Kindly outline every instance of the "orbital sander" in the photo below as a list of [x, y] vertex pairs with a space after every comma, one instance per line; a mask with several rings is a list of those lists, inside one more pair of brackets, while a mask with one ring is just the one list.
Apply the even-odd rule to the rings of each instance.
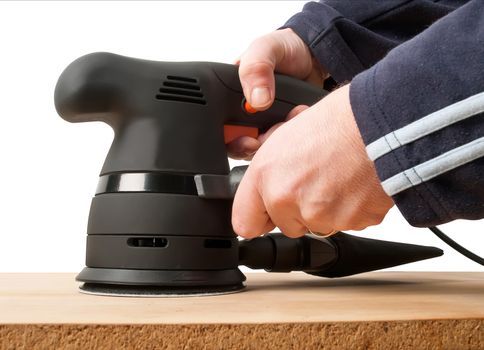
[[301, 104], [312, 105], [325, 95], [325, 91], [300, 80], [279, 74], [275, 76], [276, 97], [273, 105], [267, 110], [253, 114], [245, 100], [238, 76], [238, 66], [211, 62], [159, 62], [126, 57], [109, 53], [94, 53], [83, 56], [71, 63], [60, 76], [55, 91], [55, 106], [60, 116], [69, 122], [103, 121], [113, 128], [115, 136], [101, 171], [97, 189], [91, 204], [87, 230], [86, 266], [77, 277], [82, 292], [98, 294], [147, 296], [170, 295], [198, 295], [230, 293], [243, 289], [245, 277], [237, 266], [242, 265], [271, 272], [302, 271], [322, 277], [341, 277], [440, 256], [443, 252], [437, 248], [362, 238], [339, 232], [327, 238], [309, 234], [299, 238], [289, 238], [280, 233], [272, 233], [250, 240], [238, 240], [231, 225], [232, 199], [245, 171], [245, 167], [229, 168], [226, 143], [242, 135], [256, 136], [284, 119], [292, 108]]

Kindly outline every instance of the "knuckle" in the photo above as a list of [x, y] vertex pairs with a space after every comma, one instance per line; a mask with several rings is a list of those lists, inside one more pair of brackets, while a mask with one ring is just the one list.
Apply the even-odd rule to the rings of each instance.
[[264, 35], [260, 36], [254, 40], [252, 42], [249, 47], [249, 49], [253, 49], [257, 50], [264, 49], [268, 49], [272, 51], [276, 49], [276, 47], [281, 45], [281, 36], [279, 31], [274, 31], [276, 32], [271, 32]]
[[346, 230], [361, 231], [367, 228], [369, 226], [363, 223], [358, 223], [356, 224], [348, 226], [351, 227]]
[[366, 227], [380, 224], [384, 219], [388, 210], [381, 210], [381, 208], [375, 208], [377, 207], [367, 205], [366, 207], [360, 206], [358, 210], [355, 210], [354, 215], [352, 219], [357, 223], [362, 222], [366, 225]]
[[268, 74], [272, 74], [274, 68], [270, 62], [261, 60], [257, 61], [242, 61], [239, 70], [239, 75], [244, 78], [248, 78], [252, 76], [263, 76]]
[[370, 226], [374, 226], [379, 224], [383, 221], [384, 217], [380, 215], [371, 214], [367, 214], [363, 212], [355, 212], [355, 214], [349, 218], [347, 222], [345, 223], [346, 229], [358, 231], [364, 230]]
[[247, 225], [242, 221], [237, 219], [232, 219], [232, 223], [233, 229], [237, 234], [245, 237], [246, 236], [250, 235], [251, 231]]
[[268, 196], [268, 205], [275, 211], [287, 208], [289, 206], [294, 203], [294, 198], [293, 194], [289, 191], [285, 189], [284, 190], [280, 190], [274, 191]]
[[377, 225], [381, 224], [383, 222], [385, 215], [374, 215], [370, 217], [369, 225], [367, 226]]
[[236, 217], [232, 217], [232, 226], [233, 230], [236, 234], [245, 238], [250, 238], [258, 236], [262, 234], [264, 232], [259, 232], [260, 228], [258, 229], [250, 225], [247, 224], [246, 220], [240, 219]]
[[301, 215], [304, 222], [309, 226], [321, 224], [323, 220], [323, 215], [322, 211], [319, 207], [313, 206], [308, 206], [301, 210]]
[[297, 238], [302, 236], [306, 233], [305, 229], [301, 228], [297, 229], [293, 228], [283, 228], [279, 227], [279, 228], [284, 235], [290, 238]]
[[366, 219], [364, 215], [359, 211], [355, 211], [351, 212], [345, 219], [342, 223], [343, 230], [351, 230], [360, 231], [364, 229], [368, 226], [366, 223]]

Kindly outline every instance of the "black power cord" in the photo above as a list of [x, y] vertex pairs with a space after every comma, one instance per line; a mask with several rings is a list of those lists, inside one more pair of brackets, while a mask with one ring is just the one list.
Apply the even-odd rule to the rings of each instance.
[[436, 227], [429, 227], [430, 230], [438, 237], [448, 245], [464, 256], [473, 261], [483, 266], [484, 266], [484, 259], [481, 257], [468, 250], [453, 240]]

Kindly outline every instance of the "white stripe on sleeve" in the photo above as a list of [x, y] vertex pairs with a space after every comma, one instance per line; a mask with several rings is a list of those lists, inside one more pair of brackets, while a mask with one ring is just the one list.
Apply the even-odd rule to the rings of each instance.
[[384, 136], [374, 141], [366, 147], [367, 152], [371, 160], [375, 160], [388, 153], [396, 149], [441, 129], [465, 119], [469, 118], [484, 112], [484, 92], [477, 94], [432, 113]]
[[390, 196], [397, 194], [409, 188], [430, 180], [446, 172], [484, 156], [484, 136], [473, 141], [451, 150], [441, 155], [395, 175], [382, 182], [382, 185], [386, 193]]

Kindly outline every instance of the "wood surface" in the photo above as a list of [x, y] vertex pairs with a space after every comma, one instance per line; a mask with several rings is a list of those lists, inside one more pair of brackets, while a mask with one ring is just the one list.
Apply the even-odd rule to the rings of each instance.
[[173, 298], [138, 298], [93, 296], [79, 293], [74, 274], [0, 274], [0, 349], [86, 348], [115, 349], [123, 348], [212, 349], [310, 348], [385, 349], [413, 348], [484, 349], [484, 273], [458, 272], [376, 272], [340, 279], [324, 279], [300, 273], [282, 274], [253, 273], [247, 275], [246, 288], [243, 292], [221, 296]]

